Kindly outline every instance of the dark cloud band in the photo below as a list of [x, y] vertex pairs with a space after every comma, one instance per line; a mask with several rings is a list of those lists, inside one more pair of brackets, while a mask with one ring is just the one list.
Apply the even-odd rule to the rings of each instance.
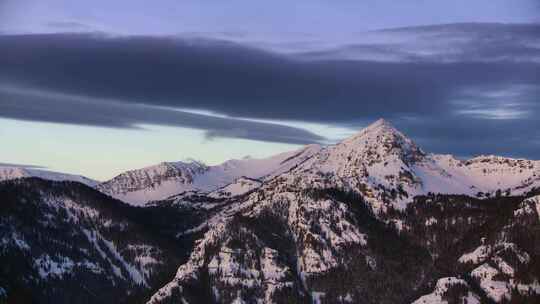
[[58, 35], [16, 36], [1, 37], [0, 79], [44, 89], [100, 98], [109, 98], [156, 105], [209, 110], [235, 116], [258, 118], [336, 122], [380, 115], [392, 108], [392, 116], [408, 114], [430, 114], [441, 111], [448, 111], [454, 94], [463, 88], [493, 85], [537, 84], [540, 64], [503, 61], [490, 63], [462, 61], [451, 63], [425, 62], [404, 62], [328, 61], [300, 62], [228, 43], [211, 41], [181, 41], [172, 39], [140, 37], [134, 38], [107, 38], [88, 35]]
[[[300, 121], [357, 126], [363, 122], [382, 117], [391, 119], [434, 151], [443, 151], [466, 155], [472, 153], [491, 152], [539, 158], [538, 132], [540, 64], [537, 60], [540, 48], [536, 34], [540, 32], [538, 25], [470, 25], [392, 30], [392, 34], [416, 35], [439, 42], [446, 47], [444, 52], [429, 48], [421, 40], [412, 54], [408, 45], [386, 45], [384, 56], [394, 56], [398, 60], [359, 60], [343, 59], [342, 50], [315, 56], [306, 54], [279, 55], [223, 41], [145, 37], [111, 37], [69, 34], [13, 36], [0, 36], [0, 81], [14, 84], [98, 99], [112, 99], [130, 115], [125, 119], [103, 121], [99, 115], [86, 118], [57, 112], [54, 116], [67, 122], [120, 127], [131, 126], [141, 120], [151, 123], [169, 124], [180, 120], [162, 112], [151, 117], [139, 110], [142, 105], [209, 110], [234, 117]], [[185, 114], [181, 120], [190, 121], [189, 125], [206, 130], [209, 138], [215, 136], [244, 137], [283, 142], [306, 142], [321, 139], [310, 133], [306, 138], [296, 130], [270, 131], [257, 125], [227, 127], [218, 119], [207, 126], [209, 120]], [[382, 48], [376, 44], [364, 44], [360, 47], [344, 46], [356, 52], [377, 52]], [[25, 119], [48, 119], [13, 110], [17, 105], [12, 103], [10, 112], [3, 108], [3, 116], [27, 115]], [[516, 148], [514, 132], [519, 132], [522, 145]], [[456, 52], [449, 55], [449, 47], [456, 47]], [[505, 92], [515, 92], [519, 94], [505, 96]], [[494, 97], [489, 92], [503, 92]], [[240, 125], [248, 122], [236, 121]]]
[[192, 128], [207, 131], [208, 138], [217, 137], [239, 138], [263, 141], [297, 144], [305, 144], [322, 141], [324, 138], [302, 129], [277, 124], [258, 122], [196, 114], [175, 110], [136, 104], [121, 103], [109, 100], [101, 100], [61, 94], [55, 94], [26, 89], [4, 87], [0, 87], [0, 117], [37, 121], [117, 128], [138, 128], [144, 124], [162, 125]]
[[0, 162], [0, 167], [15, 167], [20, 168], [37, 169], [45, 169], [47, 168], [43, 166], [33, 165], [22, 164], [14, 163], [6, 163]]

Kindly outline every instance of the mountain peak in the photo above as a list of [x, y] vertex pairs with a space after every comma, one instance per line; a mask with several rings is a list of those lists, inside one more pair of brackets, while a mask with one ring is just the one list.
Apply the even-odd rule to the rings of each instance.
[[361, 133], [365, 133], [367, 132], [374, 133], [372, 132], [381, 133], [390, 133], [399, 134], [404, 136], [401, 132], [396, 129], [390, 122], [382, 118], [380, 118], [362, 130]]
[[392, 124], [388, 121], [383, 118], [380, 118], [368, 126], [368, 128], [388, 127], [392, 127], [393, 128]]
[[386, 137], [393, 137], [391, 138], [397, 137], [402, 139], [408, 142], [413, 142], [394, 127], [391, 123], [386, 120], [381, 118], [372, 123], [352, 136], [345, 140], [345, 142], [352, 142], [360, 140], [364, 141], [365, 139], [373, 137], [375, 138]]
[[406, 163], [420, 159], [425, 156], [425, 153], [409, 138], [394, 127], [391, 123], [384, 119], [378, 119], [378, 120], [366, 127], [356, 134], [344, 140], [342, 144], [358, 151], [363, 151], [368, 154], [381, 156], [384, 155], [397, 153], [403, 158]]

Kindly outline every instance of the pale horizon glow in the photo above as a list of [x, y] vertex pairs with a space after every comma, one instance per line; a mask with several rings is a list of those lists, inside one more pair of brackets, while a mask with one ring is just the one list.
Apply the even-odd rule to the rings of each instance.
[[153, 165], [166, 161], [186, 161], [190, 159], [201, 161], [209, 165], [216, 165], [230, 159], [241, 159], [245, 157], [261, 158], [301, 148], [300, 145], [270, 143], [239, 139], [221, 138], [205, 139], [203, 131], [186, 128], [142, 125], [143, 129], [117, 129], [23, 121], [7, 119], [0, 119], [0, 137], [4, 143], [17, 143], [17, 145], [2, 145], [2, 163], [11, 163], [46, 167], [47, 170], [80, 175], [102, 181], [109, 179], [122, 172]]

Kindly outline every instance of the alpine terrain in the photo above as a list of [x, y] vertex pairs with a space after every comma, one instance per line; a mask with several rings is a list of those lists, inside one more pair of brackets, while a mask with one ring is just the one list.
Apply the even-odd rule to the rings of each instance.
[[198, 162], [171, 162], [126, 172], [102, 183], [22, 168], [0, 169], [0, 303], [401, 303], [540, 303], [540, 161], [491, 156], [480, 156], [466, 160], [426, 152], [386, 121], [379, 120], [338, 144], [324, 147], [313, 145], [265, 159], [232, 160], [216, 166], [207, 166]]

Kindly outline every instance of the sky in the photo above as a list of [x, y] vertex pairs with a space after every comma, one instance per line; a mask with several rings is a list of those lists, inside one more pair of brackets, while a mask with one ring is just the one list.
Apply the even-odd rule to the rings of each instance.
[[217, 164], [231, 158], [264, 157], [312, 143], [333, 144], [379, 118], [387, 119], [429, 152], [454, 154], [460, 157], [489, 154], [540, 159], [540, 3], [534, 0], [378, 1], [332, 1], [312, 0], [259, 2], [243, 0], [215, 1], [134, 1], [0, 0], [0, 163], [36, 166], [105, 180], [123, 171], [167, 161], [196, 159], [210, 164]]

